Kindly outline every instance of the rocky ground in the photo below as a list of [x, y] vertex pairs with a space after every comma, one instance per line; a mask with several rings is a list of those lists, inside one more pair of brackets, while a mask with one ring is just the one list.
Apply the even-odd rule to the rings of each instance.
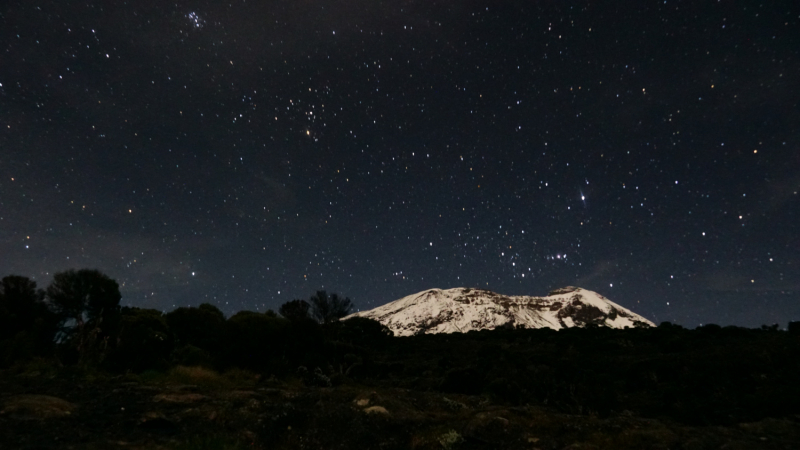
[[800, 449], [800, 416], [764, 419], [753, 423], [705, 427], [689, 426], [663, 419], [642, 418], [626, 411], [606, 417], [564, 414], [541, 406], [512, 406], [491, 401], [486, 396], [447, 394], [431, 390], [412, 390], [389, 386], [345, 383], [335, 387], [309, 387], [298, 379], [263, 379], [251, 373], [238, 370], [221, 375], [206, 369], [177, 367], [167, 373], [149, 372], [139, 375], [112, 376], [94, 372], [30, 366], [0, 372], [0, 449], [532, 449]]

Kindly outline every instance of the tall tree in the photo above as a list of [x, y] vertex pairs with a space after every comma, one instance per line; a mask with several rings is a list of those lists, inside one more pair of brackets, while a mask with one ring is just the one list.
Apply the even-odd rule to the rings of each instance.
[[318, 321], [323, 324], [328, 324], [348, 315], [352, 308], [352, 302], [348, 297], [343, 298], [334, 293], [329, 295], [324, 291], [317, 291], [315, 295], [310, 298], [311, 310], [312, 316]]
[[54, 274], [53, 280], [46, 290], [46, 297], [53, 310], [59, 315], [63, 322], [74, 320], [76, 326], [81, 328], [86, 324], [96, 325], [99, 320], [112, 318], [118, 315], [121, 296], [118, 283], [104, 274], [96, 270], [82, 269], [77, 271], [71, 270]]

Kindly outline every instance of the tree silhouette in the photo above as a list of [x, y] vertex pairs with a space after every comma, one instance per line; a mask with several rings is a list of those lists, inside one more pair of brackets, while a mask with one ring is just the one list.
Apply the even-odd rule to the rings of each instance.
[[178, 344], [182, 346], [189, 345], [199, 348], [213, 354], [221, 351], [225, 325], [225, 315], [215, 306], [208, 303], [203, 303], [196, 308], [192, 307], [180, 307], [166, 314], [165, 318], [167, 323], [174, 334]]
[[114, 348], [103, 362], [105, 368], [116, 371], [131, 370], [135, 372], [140, 372], [147, 369], [163, 369], [168, 366], [170, 355], [173, 349], [173, 340], [168, 326], [161, 311], [153, 309], [144, 309], [133, 307], [123, 307], [121, 311], [120, 330], [118, 334]]
[[216, 318], [216, 319], [224, 321], [225, 317], [224, 313], [216, 306], [212, 304], [208, 303], [202, 303], [198, 306], [198, 310], [210, 315]]
[[290, 341], [289, 336], [291, 323], [285, 319], [251, 311], [239, 311], [228, 319], [226, 323], [226, 349], [224, 357], [227, 362], [240, 367], [257, 370], [265, 369], [282, 357], [286, 346]]
[[44, 294], [42, 290], [36, 288], [36, 283], [24, 276], [9, 275], [0, 280], [0, 365], [26, 359], [33, 356], [45, 356], [51, 353], [55, 334], [57, 329], [57, 319], [44, 302]]
[[36, 288], [36, 282], [26, 277], [14, 275], [10, 275], [3, 278], [0, 282], [0, 339], [13, 336], [17, 333], [31, 328], [37, 318], [44, 317], [47, 313], [46, 306], [43, 301], [44, 293]]
[[348, 315], [352, 308], [352, 301], [348, 298], [342, 298], [334, 293], [329, 295], [324, 291], [319, 291], [310, 299], [312, 316], [318, 321], [323, 324], [328, 324]]
[[388, 342], [394, 335], [392, 331], [386, 326], [376, 320], [363, 317], [353, 317], [346, 320], [340, 320], [334, 326], [328, 327], [327, 336], [333, 340], [357, 346], [373, 346], [378, 347]]
[[119, 304], [121, 297], [118, 283], [104, 274], [96, 270], [82, 269], [77, 271], [71, 270], [54, 274], [53, 280], [46, 290], [46, 297], [52, 309], [59, 317], [63, 326], [74, 320], [74, 325], [63, 330], [69, 334], [74, 331], [83, 329], [86, 324], [95, 327], [103, 320], [107, 322], [104, 326], [108, 328], [110, 324], [119, 314]]
[[293, 322], [304, 320], [310, 318], [309, 312], [310, 304], [303, 300], [296, 299], [280, 305], [279, 313], [285, 318]]

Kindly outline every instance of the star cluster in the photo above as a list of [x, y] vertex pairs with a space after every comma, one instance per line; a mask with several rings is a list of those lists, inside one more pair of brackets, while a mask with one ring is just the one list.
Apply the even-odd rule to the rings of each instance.
[[228, 313], [243, 309], [264, 311], [322, 288], [349, 296], [361, 310], [431, 287], [477, 286], [506, 294], [544, 295], [551, 289], [572, 284], [593, 290], [657, 322], [667, 320], [690, 326], [708, 322], [752, 326], [800, 319], [800, 8], [791, 2], [770, 6], [718, 2], [646, 1], [626, 8], [581, 2], [466, 2], [261, 2], [7, 3], [0, 10], [0, 273], [28, 275], [45, 286], [54, 272], [77, 267], [98, 268], [120, 282], [124, 304], [164, 309], [210, 301]]

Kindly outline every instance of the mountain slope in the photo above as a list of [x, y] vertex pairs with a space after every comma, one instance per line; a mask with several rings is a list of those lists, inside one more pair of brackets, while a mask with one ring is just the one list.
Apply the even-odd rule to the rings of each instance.
[[575, 287], [568, 287], [552, 291], [547, 297], [507, 296], [486, 290], [468, 288], [432, 289], [408, 296], [371, 310], [358, 312], [345, 318], [364, 317], [379, 321], [392, 330], [397, 337], [406, 335], [463, 332], [501, 327], [545, 328], [559, 329], [592, 324], [613, 328], [656, 326], [652, 322], [637, 314], [610, 301], [598, 293]]

